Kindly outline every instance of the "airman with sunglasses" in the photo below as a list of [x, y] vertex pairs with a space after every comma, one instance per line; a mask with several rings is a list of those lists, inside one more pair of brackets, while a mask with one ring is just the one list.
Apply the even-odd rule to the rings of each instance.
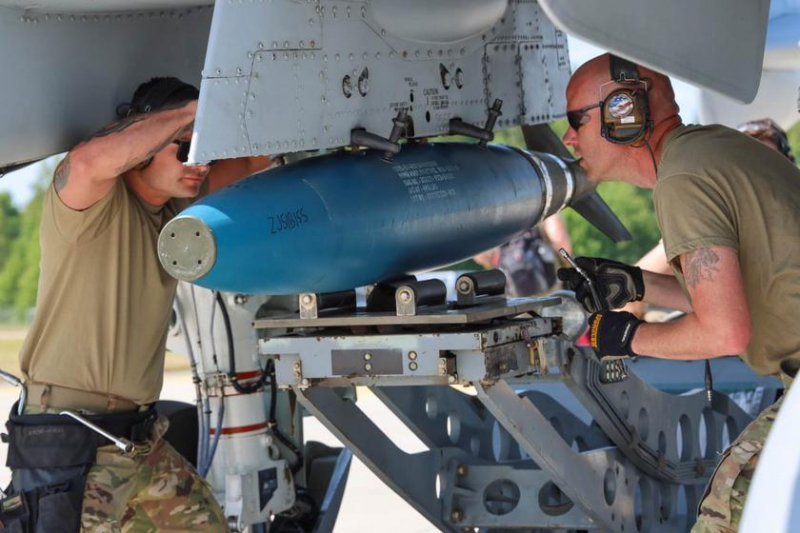
[[[558, 274], [590, 310], [591, 344], [600, 358], [641, 355], [669, 359], [694, 360], [737, 354], [759, 374], [780, 376], [788, 387], [800, 364], [800, 331], [795, 324], [800, 301], [800, 170], [784, 156], [741, 132], [718, 125], [683, 126], [669, 79], [655, 71], [603, 55], [579, 67], [567, 87], [569, 129], [562, 140], [582, 158], [580, 164], [593, 182], [621, 181], [653, 190], [653, 200], [666, 254], [675, 275], [658, 274], [602, 258], [576, 258], [578, 265], [592, 275], [606, 305], [598, 310], [589, 298], [585, 280], [572, 269], [562, 269]], [[700, 504], [693, 532], [736, 531], [753, 472], [781, 400], [761, 413], [725, 452]], [[686, 316], [668, 323], [644, 323], [630, 313], [615, 311], [633, 300], [684, 311]]]
[[[215, 165], [186, 165], [197, 105], [198, 89], [174, 78], [157, 78], [139, 86], [131, 103], [117, 109], [120, 119], [72, 149], [58, 165], [44, 201], [40, 235], [42, 256], [36, 314], [19, 358], [29, 393], [23, 414], [35, 422], [50, 413], [68, 409], [98, 416], [119, 429], [118, 418], [146, 414], [153, 427], [144, 433], [117, 435], [135, 441], [134, 453], [126, 454], [108, 443], [97, 448], [95, 461], [88, 470], [71, 468], [44, 469], [28, 468], [13, 471], [15, 493], [36, 493], [35, 487], [69, 481], [84, 490], [82, 510], [59, 515], [80, 517], [80, 523], [61, 523], [61, 531], [159, 530], [227, 531], [227, 522], [207, 484], [181, 455], [162, 439], [167, 422], [149, 407], [159, 398], [162, 382], [166, 339], [177, 281], [164, 272], [157, 257], [157, 239], [162, 226], [199, 196], [271, 166], [270, 158], [254, 157], [224, 160]], [[76, 444], [63, 439], [52, 444], [59, 450]]]

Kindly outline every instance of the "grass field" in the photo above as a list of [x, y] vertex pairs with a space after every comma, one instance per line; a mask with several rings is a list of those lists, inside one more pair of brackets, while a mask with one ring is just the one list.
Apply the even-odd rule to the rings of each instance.
[[[0, 328], [0, 369], [7, 371], [19, 377], [20, 373], [18, 359], [19, 352], [23, 342], [25, 333], [24, 329], [20, 329]], [[189, 364], [186, 358], [167, 351], [165, 362], [165, 371], [169, 372], [189, 369]]]

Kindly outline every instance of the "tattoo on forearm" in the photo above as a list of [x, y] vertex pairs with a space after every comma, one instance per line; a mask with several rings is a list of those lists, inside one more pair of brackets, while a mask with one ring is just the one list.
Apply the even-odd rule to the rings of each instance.
[[189, 101], [177, 103], [164, 106], [157, 111], [135, 114], [127, 117], [121, 120], [108, 125], [90, 137], [88, 140], [105, 137], [117, 133], [121, 132], [128, 128], [134, 124], [152, 117], [157, 114], [162, 112], [181, 108], [189, 104]]
[[134, 124], [148, 118], [148, 115], [143, 114], [141, 115], [134, 115], [108, 125], [90, 137], [88, 140], [105, 137], [117, 133], [121, 132], [128, 128]]
[[67, 184], [70, 170], [70, 156], [68, 153], [58, 165], [54, 173], [54, 185], [57, 192], [61, 192]]
[[701, 280], [712, 281], [715, 279], [715, 275], [719, 272], [718, 266], [719, 260], [719, 256], [710, 249], [700, 249], [687, 253], [685, 261], [685, 279], [688, 285], [694, 288]]

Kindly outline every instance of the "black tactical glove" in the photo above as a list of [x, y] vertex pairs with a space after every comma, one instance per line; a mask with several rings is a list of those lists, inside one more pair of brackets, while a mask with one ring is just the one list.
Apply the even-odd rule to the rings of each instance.
[[[621, 308], [629, 302], [642, 300], [644, 293], [644, 283], [641, 269], [615, 261], [603, 258], [583, 257], [577, 257], [574, 262], [593, 279], [598, 294], [605, 307], [609, 309]], [[565, 282], [567, 288], [574, 291], [577, 299], [588, 312], [598, 312], [603, 309], [597, 309], [587, 282], [574, 268], [560, 268], [558, 272], [558, 278]]]
[[592, 314], [589, 319], [589, 330], [590, 344], [600, 359], [607, 357], [632, 357], [637, 355], [631, 348], [631, 342], [636, 331], [643, 322], [630, 313], [622, 312], [606, 311]]

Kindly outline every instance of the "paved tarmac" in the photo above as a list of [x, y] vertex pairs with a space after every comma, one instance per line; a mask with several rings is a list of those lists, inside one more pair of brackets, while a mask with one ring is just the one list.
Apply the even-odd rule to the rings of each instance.
[[[384, 533], [431, 533], [438, 531], [408, 504], [378, 479], [364, 464], [354, 457], [339, 516], [334, 532], [339, 533], [379, 532]], [[371, 394], [363, 394], [359, 391], [359, 407], [375, 420], [380, 420], [379, 426], [405, 451], [411, 453], [424, 450], [424, 445]], [[193, 402], [194, 390], [189, 372], [173, 372], [166, 375], [161, 399], [167, 399]], [[338, 440], [315, 419], [306, 416], [304, 424], [306, 439], [319, 441], [330, 446], [341, 446]], [[0, 413], [8, 413], [13, 403], [17, 398], [18, 390], [4, 384], [0, 388]], [[3, 467], [0, 471], [0, 486], [6, 487], [10, 480], [10, 472]], [[0, 443], [0, 460], [4, 465], [7, 447]]]

